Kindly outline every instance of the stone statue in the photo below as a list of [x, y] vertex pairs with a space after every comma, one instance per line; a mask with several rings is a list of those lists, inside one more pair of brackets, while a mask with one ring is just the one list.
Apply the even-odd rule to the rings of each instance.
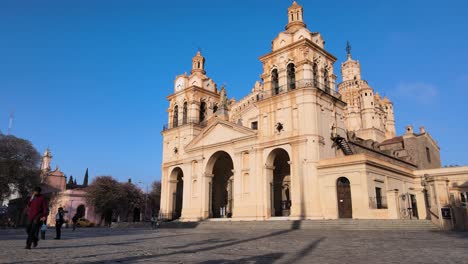
[[222, 108], [226, 109], [227, 107], [228, 101], [226, 92], [224, 84], [221, 88], [220, 94], [220, 98], [219, 107]]

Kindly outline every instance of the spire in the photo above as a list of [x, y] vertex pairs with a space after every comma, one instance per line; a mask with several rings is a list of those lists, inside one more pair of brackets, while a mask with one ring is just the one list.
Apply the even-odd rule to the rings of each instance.
[[83, 182], [83, 187], [87, 187], [88, 185], [88, 169], [87, 167], [85, 174]]
[[361, 80], [361, 69], [359, 61], [355, 60], [352, 59], [351, 54], [351, 46], [349, 42], [350, 41], [347, 41], [346, 48], [347, 56], [347, 60], [341, 64], [341, 69], [343, 82], [344, 81]]
[[348, 40], [347, 43], [346, 47], [347, 55], [348, 60], [351, 60], [351, 46]]
[[294, 0], [292, 4], [288, 9], [288, 23], [286, 26], [286, 30], [293, 32], [298, 30], [298, 29], [306, 27], [306, 25], [303, 21], [303, 8], [295, 1]]
[[201, 51], [200, 48], [197, 52], [197, 54], [193, 57], [192, 62], [192, 68], [191, 73], [193, 74], [196, 72], [200, 72], [203, 74], [205, 74], [206, 73], [204, 69], [205, 58], [201, 55]]

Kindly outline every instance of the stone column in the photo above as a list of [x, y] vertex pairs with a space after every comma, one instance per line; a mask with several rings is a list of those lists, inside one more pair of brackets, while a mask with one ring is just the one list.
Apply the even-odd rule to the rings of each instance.
[[200, 194], [202, 198], [202, 215], [201, 217], [205, 219], [210, 217], [212, 215], [211, 212], [212, 208], [211, 207], [211, 189], [212, 179], [214, 176], [214, 174], [208, 173], [205, 172], [204, 177], [202, 177], [202, 189], [200, 190]]
[[272, 166], [265, 165], [263, 169], [263, 170], [265, 174], [265, 183], [263, 186], [265, 195], [264, 196], [264, 201], [265, 209], [263, 213], [264, 214], [264, 218], [269, 218], [271, 217], [274, 210], [273, 195], [274, 195], [271, 191], [271, 185], [273, 182], [273, 172], [275, 168], [276, 167]]
[[424, 190], [417, 190], [416, 193], [416, 199], [419, 219], [428, 219], [427, 210], [427, 206], [425, 200]]

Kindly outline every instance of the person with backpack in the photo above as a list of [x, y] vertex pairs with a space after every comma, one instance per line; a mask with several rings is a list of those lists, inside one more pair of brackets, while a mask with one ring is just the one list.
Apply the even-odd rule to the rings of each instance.
[[64, 222], [64, 211], [62, 207], [60, 207], [59, 206], [58, 211], [55, 217], [56, 222], [55, 225], [56, 233], [56, 237], [53, 239], [61, 239], [61, 228]]
[[41, 225], [41, 221], [46, 221], [47, 212], [48, 208], [47, 209], [46, 201], [43, 195], [41, 195], [41, 191], [42, 191], [40, 187], [36, 187], [33, 189], [33, 193], [29, 199], [26, 210], [27, 210], [27, 218], [28, 222], [26, 231], [28, 235], [25, 249], [31, 249], [31, 246], [37, 247], [39, 238], [38, 236]]

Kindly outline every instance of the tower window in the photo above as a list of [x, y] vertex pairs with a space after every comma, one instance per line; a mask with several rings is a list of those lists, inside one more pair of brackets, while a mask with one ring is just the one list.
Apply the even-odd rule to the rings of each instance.
[[294, 21], [294, 15], [295, 14], [291, 13], [291, 21]]
[[174, 108], [173, 119], [173, 126], [174, 128], [178, 126], [178, 107], [177, 104]]
[[216, 105], [214, 105], [213, 108], [213, 113], [216, 113], [217, 109], [218, 111], [218, 106]]
[[314, 86], [317, 86], [318, 78], [318, 67], [317, 63], [314, 63], [313, 66], [313, 78]]
[[206, 107], [206, 103], [205, 102], [201, 102], [200, 105], [199, 121], [202, 122], [205, 120]]
[[295, 89], [296, 87], [295, 69], [295, 65], [293, 63], [289, 63], [287, 67], [287, 81], [288, 89], [291, 90]]
[[329, 73], [327, 69], [325, 69], [324, 72], [324, 84], [326, 88], [329, 88]]
[[272, 86], [273, 94], [275, 95], [279, 93], [279, 84], [278, 75], [278, 71], [279, 70], [275, 69], [272, 72], [272, 78], [271, 76]]
[[197, 64], [197, 68], [200, 69], [200, 62], [198, 60]]
[[187, 124], [187, 113], [188, 111], [187, 106], [187, 102], [184, 102], [183, 107], [183, 124]]

